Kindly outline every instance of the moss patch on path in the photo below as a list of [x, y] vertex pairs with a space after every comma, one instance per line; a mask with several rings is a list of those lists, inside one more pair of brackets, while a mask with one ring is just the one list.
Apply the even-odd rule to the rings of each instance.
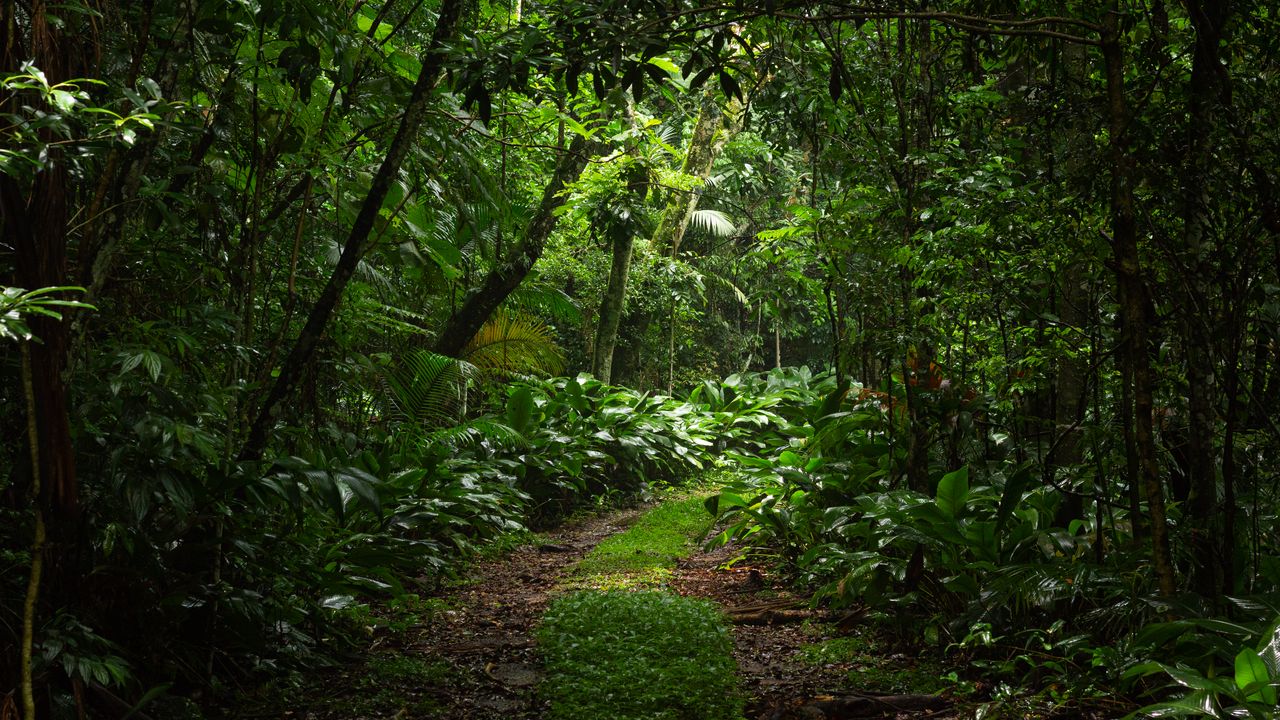
[[670, 578], [677, 561], [690, 555], [697, 549], [696, 540], [706, 532], [714, 520], [703, 508], [704, 497], [695, 496], [667, 501], [645, 514], [627, 531], [608, 538], [595, 547], [576, 567], [568, 587], [582, 589], [654, 588], [662, 585]]
[[730, 635], [721, 613], [709, 602], [687, 599], [666, 592], [617, 590], [607, 592], [583, 591], [555, 600], [545, 617], [538, 634], [547, 672], [541, 693], [551, 702], [550, 720], [577, 720], [608, 717], [620, 720], [735, 720], [742, 717], [743, 700], [738, 692]]
[[648, 512], [626, 531], [602, 541], [576, 567], [565, 587], [578, 590], [553, 601], [537, 633], [547, 671], [539, 693], [550, 705], [549, 720], [577, 720], [606, 717], [621, 720], [737, 720], [743, 717], [744, 700], [739, 689], [730, 630], [721, 611], [712, 603], [658, 590], [670, 580], [678, 561], [697, 551], [697, 539], [706, 533], [713, 520], [704, 509], [702, 496], [672, 498]]

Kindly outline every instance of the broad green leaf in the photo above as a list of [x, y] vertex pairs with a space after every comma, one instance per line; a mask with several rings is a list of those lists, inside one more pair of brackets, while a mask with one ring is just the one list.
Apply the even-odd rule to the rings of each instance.
[[1176, 700], [1149, 705], [1138, 710], [1125, 718], [1163, 718], [1197, 716], [1216, 717], [1215, 706], [1212, 694], [1205, 691], [1199, 691]]
[[680, 75], [680, 67], [666, 57], [655, 57], [648, 60], [649, 63], [662, 69], [676, 76]]
[[997, 526], [996, 531], [999, 536], [1008, 518], [1021, 501], [1023, 493], [1031, 477], [1029, 466], [1021, 466], [1007, 479], [997, 512], [996, 520]]
[[378, 479], [361, 469], [352, 467], [347, 467], [338, 472], [338, 476], [351, 490], [354, 495], [367, 507], [380, 517], [382, 512], [381, 502], [375, 486], [381, 484]]
[[802, 467], [804, 464], [803, 458], [798, 454], [792, 451], [788, 450], [782, 452], [778, 459], [778, 465], [789, 467]]
[[310, 482], [312, 488], [320, 497], [323, 502], [333, 513], [338, 520], [339, 524], [343, 523], [345, 517], [343, 500], [336, 479], [328, 472], [321, 470], [311, 470], [304, 473]]
[[508, 400], [506, 411], [508, 424], [518, 432], [523, 433], [529, 428], [534, 408], [534, 400], [532, 390], [527, 386], [521, 386], [514, 391]]
[[1270, 685], [1271, 679], [1264, 661], [1257, 652], [1246, 647], [1238, 653], [1235, 659], [1235, 681], [1238, 688], [1247, 693], [1248, 700], [1273, 704], [1277, 703], [1277, 695], [1276, 688]]
[[937, 491], [936, 501], [937, 507], [950, 517], [958, 516], [963, 510], [969, 494], [968, 467], [966, 466], [947, 474], [940, 480]]
[[1257, 649], [1260, 657], [1266, 666], [1271, 677], [1280, 678], [1280, 619], [1270, 625], [1268, 629], [1263, 635]]
[[1207, 677], [1199, 672], [1185, 667], [1163, 665], [1164, 671], [1179, 684], [1195, 690], [1204, 690], [1216, 693], [1230, 693], [1235, 689], [1224, 681]]
[[64, 113], [72, 111], [77, 103], [77, 99], [73, 93], [63, 90], [55, 89], [51, 91], [50, 96], [56, 106]]

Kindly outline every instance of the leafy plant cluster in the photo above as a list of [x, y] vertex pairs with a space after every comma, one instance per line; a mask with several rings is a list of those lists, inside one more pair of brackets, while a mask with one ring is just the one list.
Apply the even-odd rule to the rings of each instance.
[[550, 719], [609, 717], [630, 720], [736, 720], [742, 717], [742, 699], [737, 687], [731, 640], [726, 623], [712, 604], [661, 592], [627, 590], [606, 592], [585, 591], [565, 596], [553, 602], [537, 632], [548, 672], [541, 687], [551, 704]]
[[[47, 627], [46, 660], [84, 669], [111, 662], [104, 684], [124, 688], [157, 676], [185, 687], [210, 661], [221, 676], [270, 675], [319, 663], [360, 631], [343, 620], [346, 610], [371, 597], [406, 596], [450, 576], [465, 559], [501, 538], [558, 520], [576, 509], [637, 496], [655, 484], [678, 483], [717, 463], [717, 453], [726, 447], [755, 448], [761, 431], [784, 424], [771, 410], [779, 401], [765, 376], [743, 375], [680, 399], [601, 384], [589, 376], [540, 380], [528, 377], [501, 382], [460, 360], [412, 352], [391, 365], [370, 364], [365, 371], [385, 378], [365, 401], [366, 427], [326, 425], [313, 435], [292, 437], [293, 454], [270, 463], [260, 478], [246, 464], [228, 474], [210, 470], [221, 441], [206, 425], [173, 419], [200, 415], [186, 389], [194, 379], [185, 348], [209, 341], [207, 337], [175, 335], [171, 347], [118, 355], [119, 390], [89, 413], [136, 418], [116, 436], [102, 427], [110, 492], [94, 504], [103, 572], [89, 580], [99, 597], [93, 612], [72, 622], [68, 631]], [[685, 520], [705, 527], [706, 519], [694, 500]], [[90, 628], [137, 627], [129, 638]], [[125, 572], [147, 578], [143, 583], [119, 583], [113, 579]], [[151, 469], [146, 475], [128, 471], [141, 463]]]
[[[1273, 588], [1233, 600], [1235, 621], [1222, 618], [1193, 597], [1162, 600], [1125, 534], [1128, 526], [1112, 517], [1059, 524], [1062, 493], [1033, 475], [1033, 466], [1002, 455], [997, 442], [972, 443], [975, 425], [956, 426], [959, 413], [986, 413], [982, 397], [938, 385], [921, 394], [941, 433], [960, 432], [975, 450], [972, 460], [949, 472], [935, 472], [926, 487], [911, 487], [906, 474], [909, 438], [904, 387], [890, 383], [883, 391], [839, 385], [829, 375], [804, 385], [787, 382], [772, 416], [784, 422], [767, 448], [756, 454], [727, 452], [744, 470], [706, 503], [725, 527], [711, 542], [743, 541], [764, 552], [772, 552], [814, 591], [814, 601], [865, 608], [906, 639], [944, 649], [997, 678], [1057, 688], [1054, 702], [1102, 702], [1116, 691], [1151, 700], [1186, 687], [1189, 695], [1143, 708], [1142, 713], [1265, 716], [1279, 678], [1275, 658], [1280, 610], [1270, 598]], [[700, 395], [725, 390], [708, 383]]]

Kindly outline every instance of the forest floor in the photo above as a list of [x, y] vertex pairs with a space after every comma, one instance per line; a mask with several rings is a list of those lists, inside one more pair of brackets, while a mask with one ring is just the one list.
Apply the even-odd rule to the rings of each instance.
[[[549, 708], [537, 689], [544, 674], [533, 634], [551, 598], [572, 590], [600, 586], [600, 577], [583, 574], [584, 558], [605, 539], [620, 535], [655, 505], [593, 515], [534, 537], [532, 541], [474, 564], [464, 578], [437, 595], [371, 608], [363, 619], [368, 643], [353, 664], [325, 670], [310, 678], [302, 692], [275, 698], [243, 717], [275, 717], [301, 720], [446, 718], [452, 720], [530, 720], [543, 718]], [[975, 691], [973, 684], [946, 679], [947, 670], [935, 661], [894, 647], [860, 622], [857, 613], [840, 617], [813, 612], [762, 564], [752, 564], [732, 545], [706, 552], [690, 538], [685, 557], [672, 557], [668, 568], [649, 571], [636, 584], [715, 602], [730, 620], [746, 718], [956, 718], [954, 704]]]

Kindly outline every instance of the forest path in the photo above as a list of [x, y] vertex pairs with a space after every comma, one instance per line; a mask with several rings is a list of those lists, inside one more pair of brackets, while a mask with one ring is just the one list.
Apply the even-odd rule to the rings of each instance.
[[[595, 515], [539, 535], [537, 541], [475, 564], [462, 581], [408, 611], [383, 608], [370, 624], [371, 641], [363, 653], [363, 665], [334, 669], [316, 680], [305, 699], [278, 717], [317, 720], [348, 718], [483, 720], [540, 720], [547, 714], [546, 702], [536, 693], [543, 671], [533, 633], [552, 598], [576, 588], [589, 587], [575, 567], [603, 541], [622, 533], [658, 504]], [[840, 632], [836, 620], [812, 612], [764, 567], [739, 560], [740, 549], [729, 545], [710, 552], [695, 548], [671, 567], [637, 580], [641, 586], [717, 602], [732, 622], [735, 656], [748, 719], [946, 717], [945, 706], [911, 707], [902, 712], [876, 699], [880, 694], [850, 695], [849, 676], [861, 664], [846, 657], [829, 657], [820, 649]], [[911, 660], [898, 655], [877, 661], [911, 668]], [[928, 696], [908, 696], [910, 703]]]
[[532, 635], [551, 598], [558, 594], [572, 567], [604, 539], [623, 531], [650, 507], [643, 506], [592, 516], [540, 534], [538, 542], [518, 547], [500, 556], [477, 563], [461, 584], [451, 589], [444, 598], [446, 608], [407, 642], [403, 651], [446, 663], [450, 667], [433, 689], [438, 705], [418, 714], [407, 709], [399, 717], [447, 718], [451, 720], [509, 720], [542, 718], [545, 708], [535, 693], [542, 671]]

